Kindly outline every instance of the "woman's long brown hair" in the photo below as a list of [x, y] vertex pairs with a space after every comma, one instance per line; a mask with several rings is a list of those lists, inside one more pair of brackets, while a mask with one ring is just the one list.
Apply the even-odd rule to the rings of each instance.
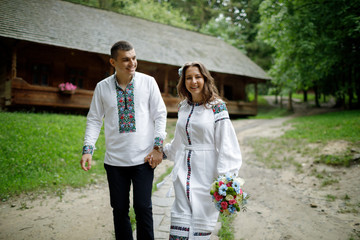
[[207, 69], [202, 63], [198, 62], [188, 62], [183, 65], [182, 69], [179, 73], [181, 72], [178, 84], [177, 85], [177, 89], [179, 97], [183, 100], [186, 99], [190, 101], [192, 101], [192, 97], [191, 93], [187, 90], [185, 84], [185, 80], [186, 70], [190, 67], [197, 67], [202, 75], [204, 79], [204, 86], [202, 92], [202, 103], [206, 104], [220, 98], [219, 96], [217, 87], [216, 87], [214, 78], [212, 77], [210, 73]]

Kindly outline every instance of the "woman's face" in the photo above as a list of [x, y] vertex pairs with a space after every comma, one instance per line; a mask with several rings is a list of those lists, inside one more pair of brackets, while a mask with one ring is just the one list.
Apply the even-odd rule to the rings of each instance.
[[204, 78], [200, 71], [198, 67], [194, 66], [193, 66], [186, 68], [185, 77], [185, 86], [187, 90], [191, 93], [193, 102], [200, 102], [202, 99], [202, 93], [204, 85]]

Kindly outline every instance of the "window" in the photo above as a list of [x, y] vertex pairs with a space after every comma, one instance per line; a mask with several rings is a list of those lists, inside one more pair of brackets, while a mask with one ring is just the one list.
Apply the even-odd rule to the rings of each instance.
[[79, 88], [83, 88], [84, 87], [84, 83], [86, 75], [86, 70], [81, 68], [68, 68], [67, 74], [67, 78], [66, 78], [65, 82], [70, 82], [75, 85]]
[[48, 86], [49, 84], [49, 78], [50, 70], [50, 66], [45, 64], [33, 64], [32, 67], [32, 84], [37, 85]]
[[177, 90], [176, 85], [177, 87], [177, 82], [175, 80], [171, 79], [169, 79], [168, 86], [168, 93], [172, 95], [173, 96], [177, 96], [178, 94], [177, 95]]
[[233, 87], [234, 86], [224, 85], [224, 97], [229, 100], [234, 100], [233, 93]]

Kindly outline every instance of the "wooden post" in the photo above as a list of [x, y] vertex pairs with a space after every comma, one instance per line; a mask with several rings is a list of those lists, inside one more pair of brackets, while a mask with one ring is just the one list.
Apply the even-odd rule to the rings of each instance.
[[168, 81], [169, 70], [167, 67], [165, 70], [164, 85], [164, 92], [165, 96], [168, 96], [169, 93], [168, 84], [169, 86]]
[[254, 98], [256, 104], [258, 101], [258, 80], [256, 80], [255, 83], [255, 100]]
[[14, 80], [17, 76], [17, 50], [15, 46], [14, 46], [12, 50], [11, 67], [10, 77], [7, 73], [7, 77], [8, 76], [6, 79], [4, 89], [5, 87], [4, 96], [4, 100], [5, 106], [10, 106], [12, 102], [12, 86], [13, 78]]
[[12, 57], [11, 73], [11, 80], [17, 77], [17, 52], [16, 47], [13, 48]]
[[223, 98], [224, 96], [224, 76], [221, 76], [220, 79], [220, 90], [219, 88], [220, 93], [220, 97]]

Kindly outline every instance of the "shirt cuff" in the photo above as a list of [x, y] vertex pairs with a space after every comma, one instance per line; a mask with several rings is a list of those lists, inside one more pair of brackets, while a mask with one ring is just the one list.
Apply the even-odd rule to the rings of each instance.
[[94, 150], [94, 146], [89, 145], [85, 145], [84, 147], [83, 145], [82, 155], [86, 154], [90, 154], [93, 155]]
[[154, 142], [154, 147], [158, 147], [163, 148], [163, 143], [164, 139], [159, 137], [155, 137]]

